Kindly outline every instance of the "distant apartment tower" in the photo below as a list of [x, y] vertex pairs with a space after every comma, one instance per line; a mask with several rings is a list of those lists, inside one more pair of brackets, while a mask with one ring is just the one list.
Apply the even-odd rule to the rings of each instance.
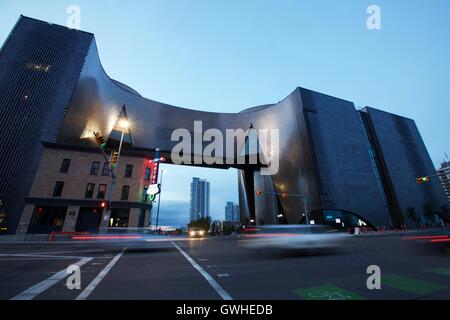
[[194, 177], [192, 181], [191, 186], [190, 214], [190, 220], [192, 221], [197, 220], [201, 218], [208, 217], [210, 214], [210, 183], [206, 180]]
[[236, 204], [232, 202], [227, 202], [225, 208], [225, 221], [239, 221], [240, 219], [239, 209], [239, 205]]
[[450, 201], [450, 161], [445, 161], [441, 163], [441, 166], [437, 171], [443, 187], [446, 194], [447, 200]]

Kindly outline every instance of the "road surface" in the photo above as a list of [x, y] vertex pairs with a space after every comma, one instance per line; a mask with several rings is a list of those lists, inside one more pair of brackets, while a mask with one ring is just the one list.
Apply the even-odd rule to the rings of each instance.
[[[450, 299], [450, 254], [425, 252], [415, 247], [415, 241], [409, 241], [398, 235], [355, 237], [351, 246], [341, 253], [306, 256], [298, 255], [261, 254], [241, 247], [236, 237], [212, 237], [187, 241], [146, 243], [142, 247], [126, 248], [126, 243], [112, 246], [101, 243], [79, 242], [32, 243], [0, 243], [0, 299], [33, 300], [152, 299], [202, 300], [277, 299], [335, 300], [344, 299]], [[66, 284], [67, 278], [66, 268], [73, 264], [81, 265], [81, 288], [69, 290]], [[369, 265], [378, 265], [381, 270], [381, 290], [368, 290], [366, 283], [369, 276], [366, 272]]]

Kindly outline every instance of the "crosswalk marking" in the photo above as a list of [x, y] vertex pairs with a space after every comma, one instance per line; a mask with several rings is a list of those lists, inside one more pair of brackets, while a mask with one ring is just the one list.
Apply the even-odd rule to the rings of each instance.
[[386, 285], [404, 291], [415, 294], [422, 295], [430, 294], [441, 290], [450, 289], [443, 285], [435, 283], [422, 280], [418, 280], [413, 278], [397, 275], [385, 275], [381, 277], [382, 285]]
[[450, 276], [450, 268], [433, 268], [428, 270], [430, 272], [432, 272], [438, 274]]

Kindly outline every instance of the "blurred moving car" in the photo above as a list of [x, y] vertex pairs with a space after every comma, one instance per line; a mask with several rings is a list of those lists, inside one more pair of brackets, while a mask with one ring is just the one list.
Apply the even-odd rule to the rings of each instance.
[[201, 238], [205, 236], [205, 231], [199, 228], [190, 228], [188, 232], [189, 237], [192, 238]]
[[351, 235], [347, 233], [340, 232], [327, 225], [268, 225], [264, 226], [251, 227], [244, 229], [244, 236], [241, 245], [247, 248], [267, 250], [276, 249], [289, 249], [305, 251], [314, 251], [326, 249], [336, 249], [344, 246], [349, 242]]
[[436, 254], [441, 254], [450, 255], [450, 229], [446, 228], [447, 229], [425, 230], [421, 232], [416, 232], [407, 236], [403, 237], [403, 241], [404, 240], [410, 241], [412, 245], [420, 250], [425, 253]]

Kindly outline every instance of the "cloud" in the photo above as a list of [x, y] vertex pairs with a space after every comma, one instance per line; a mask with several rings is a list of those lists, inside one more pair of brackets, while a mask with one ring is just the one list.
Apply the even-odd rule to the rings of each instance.
[[[189, 202], [183, 201], [170, 200], [166, 200], [161, 203], [159, 218], [159, 225], [170, 226], [186, 226], [189, 221]], [[152, 220], [152, 224], [154, 225], [156, 224], [157, 208], [157, 204], [156, 202], [153, 208]]]

